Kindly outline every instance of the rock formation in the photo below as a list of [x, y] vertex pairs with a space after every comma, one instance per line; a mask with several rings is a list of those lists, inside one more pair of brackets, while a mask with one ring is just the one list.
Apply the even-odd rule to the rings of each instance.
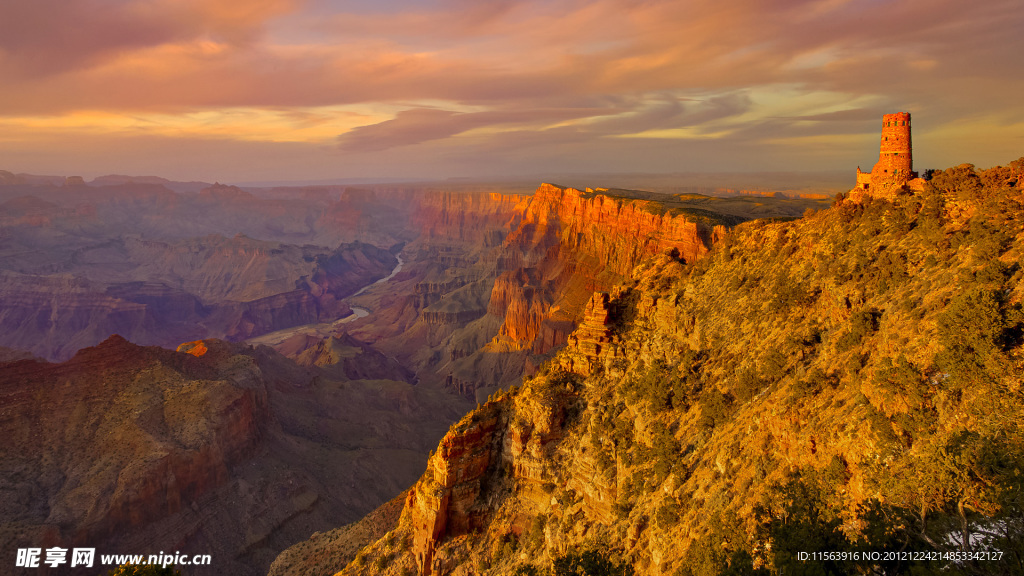
[[[716, 214], [704, 207], [693, 209], [694, 198], [680, 198], [625, 191], [591, 190], [584, 191], [543, 184], [531, 196], [493, 193], [425, 192], [410, 220], [420, 235], [403, 250], [409, 264], [403, 272], [416, 281], [411, 294], [392, 282], [399, 295], [388, 296], [387, 315], [355, 323], [346, 329], [413, 368], [422, 382], [442, 384], [472, 398], [517, 381], [522, 373], [563, 344], [582, 317], [587, 300], [594, 290], [607, 290], [622, 279], [637, 262], [664, 251], [687, 261], [697, 260], [741, 218]], [[384, 301], [365, 300], [365, 307], [385, 309]]]
[[503, 319], [502, 326], [493, 344], [495, 348], [527, 349], [541, 355], [561, 343], [581, 317], [584, 305], [594, 290], [607, 290], [620, 281], [642, 260], [661, 253], [671, 253], [690, 263], [707, 253], [711, 244], [724, 235], [727, 220], [717, 220], [673, 210], [670, 203], [630, 198], [625, 192], [578, 190], [543, 184], [535, 193], [519, 225], [506, 240], [511, 258], [520, 259], [517, 268], [503, 273], [495, 283], [488, 312]]
[[[606, 565], [629, 565], [638, 575], [748, 573], [761, 569], [787, 573], [827, 567], [839, 573], [932, 570], [932, 561], [908, 558], [897, 567], [854, 555], [866, 549], [896, 555], [910, 548], [945, 558], [941, 572], [1011, 573], [1017, 560], [1009, 557], [978, 566], [957, 554], [1019, 548], [1024, 444], [1020, 430], [1022, 333], [1020, 263], [1024, 257], [1020, 162], [980, 172], [965, 164], [936, 174], [922, 195], [911, 192], [866, 203], [847, 202], [793, 222], [752, 222], [738, 226], [710, 254], [689, 266], [664, 253], [637, 265], [624, 285], [591, 295], [569, 345], [518, 388], [496, 394], [451, 428], [408, 497], [401, 518], [387, 536], [365, 547], [341, 574], [502, 575], [541, 573], [580, 555]], [[800, 552], [847, 554], [835, 562], [797, 557]]]
[[346, 378], [343, 370], [302, 367], [271, 351], [210, 339], [183, 344], [179, 352], [135, 345], [116, 335], [60, 364], [23, 359], [0, 365], [0, 433], [6, 439], [0, 449], [3, 491], [17, 495], [0, 503], [0, 560], [12, 567], [17, 547], [89, 546], [101, 553], [156, 553], [160, 549], [213, 555], [215, 565], [189, 574], [263, 575], [278, 551], [317, 530], [333, 528], [339, 520], [354, 521], [407, 486], [420, 473], [428, 447], [436, 442], [447, 425], [464, 410], [443, 393], [416, 388], [405, 382], [386, 380], [397, 371], [385, 362], [359, 364], [355, 380]]

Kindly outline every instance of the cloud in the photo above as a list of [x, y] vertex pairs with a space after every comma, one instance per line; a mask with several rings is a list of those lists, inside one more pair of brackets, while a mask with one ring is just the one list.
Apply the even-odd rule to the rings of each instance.
[[[932, 88], [941, 77], [950, 83], [981, 74], [1011, 76], [1022, 67], [1011, 56], [1024, 43], [1014, 32], [1024, 21], [1014, 1], [996, 0], [971, 8], [955, 0], [906, 0], [882, 4], [873, 0], [815, 2], [783, 0], [766, 3], [752, 0], [675, 2], [622, 0], [473, 3], [451, 0], [389, 12], [304, 16], [291, 1], [269, 0], [248, 3], [151, 0], [97, 12], [95, 0], [66, 0], [64, 11], [54, 8], [58, 0], [39, 0], [42, 9], [2, 8], [30, 12], [24, 18], [0, 18], [0, 50], [5, 51], [0, 68], [56, 77], [40, 81], [11, 82], [0, 101], [6, 110], [198, 106], [300, 106], [433, 99], [468, 105], [538, 107], [555, 98], [601, 96], [645, 99], [667, 92], [696, 98], [774, 84], [800, 84], [808, 91], [890, 94], [894, 101], [946, 97]], [[34, 33], [13, 33], [17, 20], [43, 23], [24, 27]], [[288, 33], [280, 32], [277, 17], [291, 12]]]
[[608, 112], [608, 109], [578, 108], [533, 109], [508, 111], [460, 112], [439, 109], [415, 108], [398, 112], [394, 118], [378, 123], [355, 128], [338, 137], [338, 147], [345, 152], [375, 152], [401, 146], [413, 145], [458, 135], [475, 129], [508, 126], [529, 126], [541, 131], [549, 124], [579, 119]]
[[819, 122], [849, 122], [878, 121], [886, 111], [876, 108], [854, 108], [817, 114], [804, 115], [793, 117], [794, 120], [812, 121]]
[[0, 5], [0, 77], [31, 78], [95, 67], [122, 54], [175, 42], [195, 40], [241, 42], [253, 41], [267, 19], [296, 8], [296, 0], [253, 0], [246, 2], [230, 0], [33, 0], [29, 2], [5, 2]]
[[467, 131], [482, 124], [482, 119], [477, 114], [467, 114], [444, 110], [428, 109], [412, 109], [399, 112], [395, 118], [379, 123], [356, 128], [338, 138], [338, 145], [343, 151], [366, 152], [374, 152], [404, 145], [410, 145], [448, 137]]
[[[742, 160], [740, 153], [770, 146], [773, 154], [808, 154], [806, 143], [824, 138], [873, 140], [881, 113], [904, 109], [914, 111], [916, 128], [936, 130], [952, 122], [966, 143], [969, 126], [1016, 125], [1024, 115], [1019, 95], [1024, 88], [1024, 14], [1016, 0], [965, 3], [960, 0], [537, 0], [390, 2], [308, 0], [41, 0], [0, 3], [0, 116], [48, 117], [49, 126], [87, 116], [142, 117], [136, 130], [144, 130], [155, 117], [207, 118], [221, 126], [202, 133], [253, 139], [306, 141], [364, 159], [459, 163], [468, 151], [539, 161], [534, 151], [542, 148], [568, 162], [577, 154], [593, 154], [650, 164], [659, 145], [687, 150], [688, 158], [705, 157], [688, 146], [736, 150], [737, 161], [761, 161], [759, 155]], [[299, 118], [311, 110], [353, 110], [355, 120], [329, 124], [334, 131], [301, 129]], [[230, 119], [242, 110], [263, 127], [243, 130]], [[370, 123], [336, 135], [359, 121]]]
[[119, 51], [135, 49], [171, 40], [177, 35], [173, 24], [157, 18], [148, 18], [133, 14], [129, 5], [114, 3], [104, 6], [85, 0], [35, 0], [31, 2], [6, 2], [0, 5], [0, 71], [32, 77], [64, 71], [92, 64], [102, 57]]

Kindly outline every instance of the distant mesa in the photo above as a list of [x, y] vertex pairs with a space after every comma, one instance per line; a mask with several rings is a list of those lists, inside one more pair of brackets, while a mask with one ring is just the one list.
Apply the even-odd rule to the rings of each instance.
[[199, 193], [200, 197], [211, 199], [224, 200], [251, 200], [255, 198], [249, 193], [236, 186], [222, 184], [218, 182], [210, 186], [203, 188]]
[[21, 173], [14, 174], [6, 170], [0, 170], [0, 186], [13, 185], [26, 186], [61, 186], [67, 179], [63, 176], [55, 176], [37, 175]]
[[4, 170], [0, 170], [0, 185], [18, 185], [26, 183], [24, 179], [20, 176]]
[[68, 176], [65, 178], [64, 185], [66, 187], [82, 187], [86, 186], [85, 180], [80, 176]]
[[112, 174], [98, 177], [91, 180], [90, 184], [94, 186], [113, 186], [129, 184], [157, 184], [164, 185], [172, 182], [165, 178], [154, 176], [131, 176]]
[[891, 197], [901, 190], [908, 188], [919, 191], [923, 190], [924, 182], [912, 168], [911, 115], [907, 111], [884, 115], [881, 135], [879, 160], [868, 174], [857, 167], [856, 180], [856, 187], [851, 195], [855, 200], [867, 195], [874, 197]]

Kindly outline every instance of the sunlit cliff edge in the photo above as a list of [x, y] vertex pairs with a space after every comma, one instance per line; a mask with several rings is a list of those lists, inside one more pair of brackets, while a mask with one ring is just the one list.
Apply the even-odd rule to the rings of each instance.
[[[905, 189], [885, 198], [838, 199], [835, 206], [789, 222], [758, 221], [738, 225], [702, 258], [684, 264], [676, 253], [661, 253], [640, 263], [623, 282], [586, 298], [582, 322], [568, 338], [569, 344], [520, 387], [493, 396], [449, 430], [407, 498], [400, 520], [389, 532], [360, 551], [341, 574], [540, 574], [586, 558], [599, 568], [629, 567], [640, 575], [781, 572], [800, 569], [797, 552], [910, 550], [940, 553], [1000, 550], [1000, 559], [934, 563], [906, 560], [885, 565], [886, 573], [930, 573], [952, 566], [959, 574], [1018, 570], [1024, 553], [1022, 372], [1024, 219], [1024, 158], [1007, 166], [980, 171], [967, 164], [936, 173], [921, 190]], [[342, 567], [322, 558], [317, 564], [275, 565], [272, 574], [332, 573]], [[847, 560], [822, 565], [836, 572], [870, 571], [875, 564]]]
[[421, 199], [410, 221], [421, 235], [404, 248], [410, 274], [418, 279], [413, 292], [404, 303], [391, 299], [369, 304], [389, 310], [384, 317], [354, 324], [350, 330], [411, 365], [418, 365], [421, 379], [442, 378], [448, 388], [469, 397], [517, 382], [524, 370], [530, 372], [559, 348], [582, 318], [587, 301], [595, 290], [607, 290], [625, 278], [631, 269], [644, 259], [669, 250], [687, 262], [698, 259], [735, 224], [760, 215], [765, 208], [777, 215], [800, 214], [808, 205], [806, 200], [721, 199], [696, 195], [656, 195], [633, 191], [576, 189], [544, 184], [532, 196], [501, 194], [427, 192]]

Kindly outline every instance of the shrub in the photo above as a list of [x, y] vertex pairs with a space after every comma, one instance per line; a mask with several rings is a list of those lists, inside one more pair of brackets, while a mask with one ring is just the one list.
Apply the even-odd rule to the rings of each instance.
[[540, 576], [540, 572], [537, 567], [531, 564], [519, 564], [513, 572], [513, 576]]
[[1019, 343], [1021, 332], [1021, 315], [1018, 307], [1009, 307], [1003, 300], [1001, 293], [977, 286], [973, 286], [958, 293], [939, 317], [939, 341], [946, 349], [935, 357], [941, 371], [952, 375], [951, 383], [957, 386], [963, 386], [969, 383], [989, 383], [998, 375], [990, 372], [997, 367], [1002, 352]]
[[974, 217], [969, 224], [969, 231], [965, 241], [972, 249], [979, 260], [986, 261], [996, 258], [1006, 251], [1011, 242], [1012, 238], [1008, 233], [999, 227]]
[[673, 500], [669, 500], [656, 509], [655, 517], [659, 525], [663, 528], [667, 528], [673, 526], [678, 523], [680, 517], [679, 512], [679, 505]]
[[734, 394], [738, 400], [745, 402], [749, 401], [765, 388], [766, 382], [760, 378], [756, 370], [749, 368], [737, 372], [736, 377], [736, 382], [733, 388]]
[[632, 576], [634, 572], [633, 568], [627, 562], [619, 563], [612, 561], [608, 555], [595, 550], [588, 550], [581, 553], [570, 553], [556, 558], [553, 563], [553, 576]]
[[544, 515], [537, 515], [532, 519], [529, 535], [529, 541], [533, 544], [539, 546], [544, 544], [544, 531], [547, 519]]
[[390, 563], [392, 559], [391, 554], [386, 554], [377, 558], [374, 563], [374, 566], [377, 571], [383, 571]]
[[701, 396], [700, 403], [701, 415], [697, 425], [704, 430], [709, 430], [723, 423], [728, 419], [731, 406], [730, 398], [726, 395], [722, 394], [716, 390], [707, 390]]
[[874, 333], [879, 328], [878, 321], [882, 313], [874, 308], [863, 310], [851, 316], [847, 332], [841, 337], [837, 343], [837, 347], [838, 351], [843, 352], [848, 350], [859, 344], [866, 337]]
[[680, 445], [662, 422], [656, 422], [653, 427], [653, 440], [651, 454], [654, 464], [654, 481], [655, 485], [661, 484], [675, 467], [679, 456]]

